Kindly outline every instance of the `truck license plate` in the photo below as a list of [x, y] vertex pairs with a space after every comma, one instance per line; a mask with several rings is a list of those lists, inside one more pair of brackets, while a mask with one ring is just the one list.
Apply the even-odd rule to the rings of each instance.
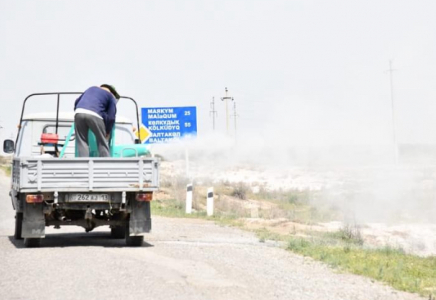
[[93, 194], [75, 193], [71, 193], [73, 194], [69, 194], [69, 202], [88, 202], [86, 201], [93, 202], [106, 202], [110, 200], [110, 198], [108, 194]]

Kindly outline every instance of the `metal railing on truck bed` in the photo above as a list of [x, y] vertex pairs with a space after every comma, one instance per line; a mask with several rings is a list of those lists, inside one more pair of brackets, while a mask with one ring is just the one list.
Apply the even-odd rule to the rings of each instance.
[[109, 192], [126, 191], [157, 191], [159, 183], [158, 162], [157, 158], [146, 158], [142, 157], [126, 158], [77, 158], [63, 159], [40, 157], [22, 157], [13, 159], [13, 172], [12, 177], [13, 189], [20, 193], [35, 192], [92, 192], [105, 191]]

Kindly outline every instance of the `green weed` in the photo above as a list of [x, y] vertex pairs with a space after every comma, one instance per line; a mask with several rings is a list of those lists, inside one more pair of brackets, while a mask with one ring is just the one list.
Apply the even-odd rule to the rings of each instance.
[[429, 257], [425, 258], [407, 254], [405, 254], [403, 250], [387, 247], [380, 249], [368, 249], [356, 244], [352, 241], [339, 246], [339, 243], [331, 245], [323, 243], [316, 240], [292, 237], [288, 239], [287, 249], [296, 253], [316, 259], [326, 263], [332, 267], [345, 271], [375, 279], [379, 281], [384, 282], [399, 290], [418, 293], [422, 295], [428, 295], [436, 292], [436, 257]]

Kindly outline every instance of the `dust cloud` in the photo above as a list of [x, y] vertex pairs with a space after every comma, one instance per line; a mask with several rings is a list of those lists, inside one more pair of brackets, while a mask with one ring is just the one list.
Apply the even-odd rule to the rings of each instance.
[[[322, 203], [332, 205], [342, 212], [345, 221], [358, 223], [377, 222], [390, 224], [402, 222], [436, 223], [436, 147], [429, 143], [412, 143], [402, 142], [401, 135], [397, 147], [399, 156], [396, 164], [392, 133], [392, 116], [388, 100], [376, 113], [363, 109], [353, 112], [351, 106], [339, 107], [329, 107], [328, 103], [291, 98], [278, 102], [265, 112], [258, 122], [248, 128], [241, 127], [236, 136], [233, 129], [228, 136], [224, 130], [210, 131], [201, 134], [195, 139], [174, 144], [154, 146], [153, 152], [170, 161], [179, 161], [179, 173], [188, 175], [194, 180], [207, 177], [217, 181], [244, 182], [255, 189], [260, 186], [270, 190], [304, 190], [317, 191], [313, 204]], [[189, 158], [189, 170], [184, 162], [187, 153]]]

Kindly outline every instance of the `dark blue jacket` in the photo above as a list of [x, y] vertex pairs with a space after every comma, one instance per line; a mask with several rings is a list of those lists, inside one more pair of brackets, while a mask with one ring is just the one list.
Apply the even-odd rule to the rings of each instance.
[[93, 86], [87, 89], [75, 102], [74, 111], [78, 108], [86, 109], [92, 111], [96, 113], [102, 117], [105, 123], [106, 129], [106, 133], [108, 134], [111, 132], [114, 125], [117, 110], [115, 97], [109, 92], [98, 87]]

